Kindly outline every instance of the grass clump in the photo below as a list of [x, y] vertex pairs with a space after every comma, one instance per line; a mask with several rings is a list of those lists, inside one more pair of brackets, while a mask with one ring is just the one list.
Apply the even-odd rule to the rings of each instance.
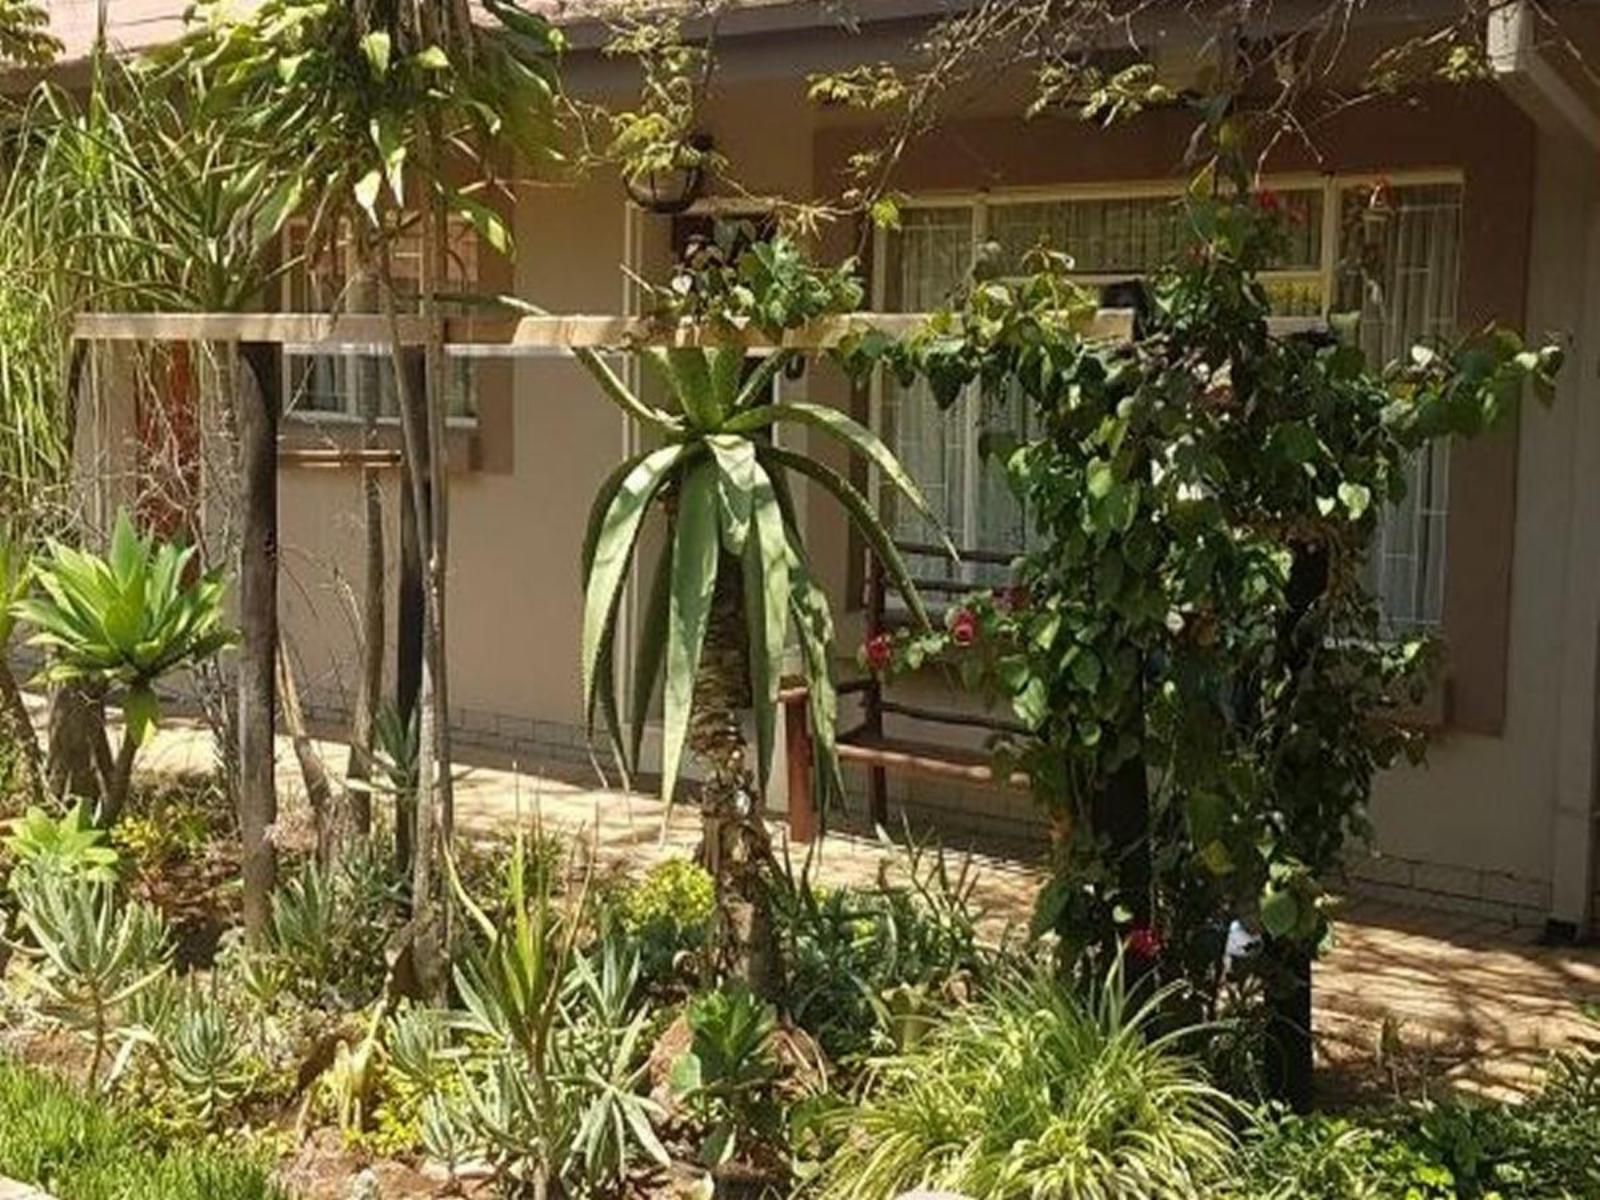
[[0, 1175], [42, 1188], [60, 1200], [286, 1200], [286, 1194], [271, 1181], [267, 1166], [246, 1156], [224, 1153], [202, 1145], [156, 1146], [134, 1118], [114, 1107], [94, 1101], [56, 1077], [9, 1062], [0, 1062]]
[[997, 1200], [1052, 1197], [1062, 1200], [1197, 1200], [1208, 1197], [1236, 1148], [1230, 1122], [1238, 1110], [1180, 1045], [1186, 1032], [1161, 1033], [1154, 1027], [1163, 995], [1133, 1003], [1115, 975], [1088, 1000], [1042, 973], [1000, 983], [979, 1002], [956, 1010], [913, 1048], [882, 1061], [862, 1103], [841, 1117], [849, 1133], [823, 1169], [826, 1200], [884, 1200], [922, 1187]]

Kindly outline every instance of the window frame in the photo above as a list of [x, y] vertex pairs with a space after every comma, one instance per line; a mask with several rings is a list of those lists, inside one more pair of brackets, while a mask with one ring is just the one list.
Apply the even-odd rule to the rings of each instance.
[[[388, 342], [342, 344], [336, 349], [315, 345], [287, 343], [282, 347], [283, 369], [280, 373], [280, 411], [287, 421], [313, 428], [359, 428], [366, 420], [359, 411], [314, 409], [294, 403], [302, 391], [296, 386], [291, 359], [384, 359], [391, 353]], [[294, 289], [298, 278], [305, 280], [310, 293], [310, 271], [305, 263], [280, 273], [276, 282], [280, 311], [294, 311]], [[467, 287], [476, 286], [482, 274], [479, 260], [483, 250], [471, 225], [458, 218], [450, 218], [452, 245], [458, 237], [472, 239], [472, 277], [464, 281]], [[355, 248], [350, 237], [341, 237], [338, 242], [344, 286], [347, 290], [356, 273]], [[466, 414], [446, 414], [446, 428], [476, 433], [481, 428], [476, 395], [472, 396], [474, 412]], [[296, 236], [303, 236], [310, 224], [305, 218], [297, 218], [287, 223], [280, 237], [285, 260], [289, 259]], [[380, 413], [376, 421], [379, 428], [398, 429], [400, 415]]]
[[[1459, 167], [1323, 173], [1286, 173], [1263, 176], [1260, 187], [1282, 193], [1316, 191], [1322, 195], [1320, 262], [1314, 270], [1295, 268], [1265, 273], [1274, 279], [1315, 281], [1321, 288], [1321, 311], [1319, 315], [1270, 318], [1269, 326], [1280, 335], [1325, 327], [1334, 314], [1339, 285], [1343, 194], [1353, 189], [1386, 186], [1393, 189], [1432, 186], [1458, 187], [1465, 203], [1467, 174]], [[1016, 204], [1103, 200], [1180, 199], [1188, 188], [1183, 180], [1143, 180], [967, 189], [931, 189], [900, 199], [901, 209], [971, 208], [974, 252], [987, 240], [991, 208]], [[963, 528], [955, 540], [964, 549], [984, 549], [979, 532], [981, 485], [976, 422], [971, 422], [964, 433], [962, 496]], [[890, 235], [879, 234], [871, 240], [870, 285], [873, 310], [883, 312], [889, 295]], [[874, 371], [868, 388], [869, 426], [882, 437], [885, 427], [885, 375]], [[1138, 277], [1130, 273], [1072, 272], [1069, 277], [1091, 288]], [[881, 473], [873, 466], [868, 474], [869, 494], [880, 512], [884, 512], [887, 493]], [[1448, 445], [1440, 447], [1446, 502], [1443, 519], [1449, 527], [1450, 452]], [[1441, 597], [1448, 586], [1448, 534], [1438, 544]], [[1443, 623], [1443, 609], [1435, 619], [1419, 618], [1404, 622], [1403, 631], [1437, 630]], [[962, 578], [972, 575], [971, 567], [961, 566]]]

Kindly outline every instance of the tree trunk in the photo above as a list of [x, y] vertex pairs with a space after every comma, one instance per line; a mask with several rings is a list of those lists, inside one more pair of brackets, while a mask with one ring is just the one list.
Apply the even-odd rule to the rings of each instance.
[[267, 343], [241, 344], [239, 353], [251, 370], [238, 372], [239, 475], [242, 492], [239, 603], [242, 636], [238, 672], [238, 707], [240, 779], [239, 817], [243, 847], [243, 913], [247, 937], [258, 943], [268, 934], [271, 897], [276, 881], [276, 850], [272, 835], [277, 818], [275, 763], [278, 539], [277, 508], [278, 349]]
[[747, 632], [740, 564], [725, 556], [721, 558], [699, 671], [695, 683], [688, 745], [706, 772], [700, 793], [703, 834], [702, 855], [717, 889], [721, 968], [744, 981], [756, 995], [775, 997], [780, 982], [767, 873], [773, 864], [773, 852], [755, 779], [747, 763], [747, 742], [739, 714], [751, 703]]
[[[434, 994], [442, 985], [444, 977], [437, 939], [441, 927], [436, 914], [434, 851], [438, 825], [436, 814], [436, 685], [440, 651], [432, 607], [437, 593], [427, 575], [435, 559], [425, 557], [423, 649], [418, 697], [419, 722], [417, 787], [411, 856], [413, 955], [418, 983], [424, 997]], [[430, 452], [426, 363], [420, 355], [402, 348], [397, 305], [390, 262], [384, 256], [380, 261], [382, 302], [390, 330], [391, 356], [395, 371], [408, 480], [417, 525], [418, 543], [425, 553], [433, 545]]]
[[52, 694], [49, 718], [46, 773], [49, 789], [57, 798], [91, 801], [99, 798], [102, 776], [97, 760], [103, 748], [105, 758], [109, 761], [109, 748], [104, 748], [105, 738], [103, 706], [83, 685], [70, 683], [61, 686]]
[[[448, 214], [440, 196], [431, 196], [430, 219], [424, 226], [421, 310], [427, 324], [425, 412], [427, 420], [430, 519], [425, 574], [426, 661], [431, 675], [432, 737], [436, 795], [433, 814], [438, 842], [432, 853], [449, 853], [454, 841], [453, 759], [449, 718], [449, 681], [446, 628], [449, 543], [449, 483], [447, 451], [447, 403], [443, 325], [438, 297], [447, 275]], [[442, 898], [440, 931], [444, 958], [448, 962], [453, 949], [453, 901], [447, 890]], [[436, 162], [443, 146], [439, 129], [430, 127], [428, 142]], [[444, 969], [436, 986], [442, 996]]]
[[334, 791], [325, 766], [306, 728], [297, 682], [292, 663], [280, 636], [277, 656], [279, 689], [285, 727], [290, 737], [305, 786], [313, 823], [316, 860], [324, 869], [332, 863], [344, 834], [335, 802]]
[[[1265, 937], [1262, 952], [1267, 967], [1265, 981], [1268, 1010], [1268, 1083], [1275, 1097], [1301, 1113], [1310, 1111], [1313, 1093], [1314, 1053], [1312, 1022], [1313, 951], [1302, 942]], [[1278, 636], [1285, 669], [1292, 679], [1307, 668], [1322, 636], [1320, 624], [1306, 620], [1327, 590], [1329, 568], [1328, 549], [1321, 544], [1297, 543], [1285, 592], [1286, 608]]]
[[[383, 500], [379, 472], [371, 466], [362, 467], [363, 525], [365, 547], [360, 621], [362, 641], [362, 666], [353, 716], [346, 778], [359, 786], [345, 789], [350, 832], [363, 837], [371, 832], [372, 809], [371, 792], [363, 785], [372, 779], [375, 722], [383, 687], [386, 633], [385, 590], [386, 555], [383, 522]], [[363, 365], [357, 376], [363, 423], [363, 450], [376, 450], [381, 396], [380, 380], [375, 365]]]
[[16, 762], [27, 803], [42, 806], [46, 798], [45, 777], [36, 732], [19, 688], [4, 655], [4, 647], [0, 647], [0, 733], [16, 747]]
[[[411, 488], [402, 485], [400, 512], [400, 560], [396, 628], [396, 710], [403, 729], [410, 730], [418, 709], [422, 678], [424, 643], [424, 583], [417, 513]], [[395, 859], [400, 878], [409, 878], [414, 845], [416, 801], [414, 793], [395, 796]]]

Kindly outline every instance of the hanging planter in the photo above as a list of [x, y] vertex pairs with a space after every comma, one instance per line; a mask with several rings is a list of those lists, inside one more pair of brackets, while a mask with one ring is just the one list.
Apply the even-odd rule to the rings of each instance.
[[625, 184], [630, 199], [645, 210], [658, 215], [678, 215], [687, 211], [703, 196], [713, 156], [714, 142], [709, 134], [699, 133], [689, 136], [674, 152], [672, 165], [662, 169], [650, 168], [627, 178]]

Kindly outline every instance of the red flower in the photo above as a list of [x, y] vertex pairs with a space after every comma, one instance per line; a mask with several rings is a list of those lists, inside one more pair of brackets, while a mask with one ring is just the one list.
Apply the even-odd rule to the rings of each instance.
[[869, 639], [863, 649], [863, 656], [869, 668], [876, 673], [881, 673], [887, 670], [892, 662], [893, 653], [891, 638], [886, 634], [880, 633]]
[[1160, 958], [1165, 948], [1164, 940], [1158, 930], [1150, 926], [1135, 926], [1128, 934], [1125, 941], [1126, 950], [1136, 958], [1148, 962], [1152, 962]]
[[1254, 193], [1253, 202], [1256, 208], [1264, 214], [1275, 216], [1280, 214], [1283, 209], [1282, 201], [1277, 193], [1269, 189], [1261, 189]]
[[949, 629], [952, 640], [959, 646], [969, 646], [976, 640], [978, 633], [978, 621], [976, 615], [969, 609], [963, 608], [956, 611], [950, 620]]

